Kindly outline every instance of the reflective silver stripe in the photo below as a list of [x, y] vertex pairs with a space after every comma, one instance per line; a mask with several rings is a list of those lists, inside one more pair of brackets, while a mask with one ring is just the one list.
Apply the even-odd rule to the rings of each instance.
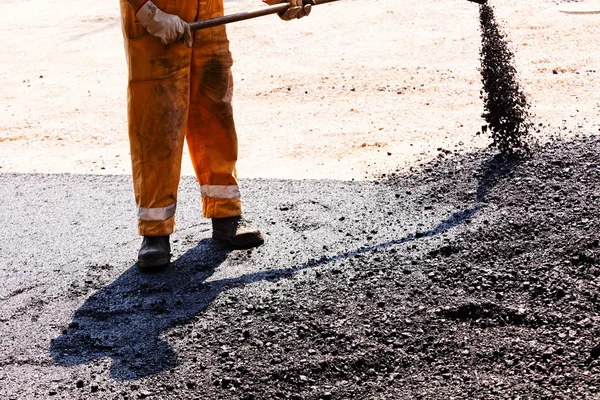
[[238, 185], [202, 185], [201, 188], [201, 194], [203, 198], [210, 197], [210, 198], [231, 199], [235, 199], [241, 197]]
[[176, 203], [166, 207], [158, 208], [148, 208], [138, 207], [138, 219], [145, 221], [163, 221], [169, 219], [175, 215], [176, 207]]

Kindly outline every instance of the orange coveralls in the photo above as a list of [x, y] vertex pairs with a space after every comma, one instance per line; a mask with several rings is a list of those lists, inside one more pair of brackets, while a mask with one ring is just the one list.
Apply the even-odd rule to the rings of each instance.
[[[120, 0], [122, 20], [129, 74], [128, 97], [128, 127], [131, 152], [135, 198], [138, 206], [138, 229], [141, 236], [169, 236], [175, 228], [175, 214], [184, 140], [186, 137], [192, 161], [201, 190], [204, 217], [221, 218], [242, 215], [242, 209], [235, 167], [237, 159], [237, 139], [232, 110], [233, 81], [231, 71], [232, 61], [225, 25], [195, 32], [193, 48], [179, 42], [165, 46], [136, 21], [135, 12], [125, 0]], [[177, 15], [188, 23], [220, 16], [224, 13], [223, 0], [153, 0], [154, 4], [164, 12]]]

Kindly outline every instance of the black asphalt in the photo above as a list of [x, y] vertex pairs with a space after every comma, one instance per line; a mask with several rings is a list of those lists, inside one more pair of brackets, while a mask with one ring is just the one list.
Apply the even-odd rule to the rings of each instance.
[[190, 177], [181, 181], [177, 233], [172, 236], [174, 257], [171, 267], [152, 275], [140, 274], [134, 263], [139, 244], [130, 176], [0, 174], [0, 364], [0, 399], [25, 398], [296, 399], [502, 397], [593, 398], [600, 354], [594, 343], [600, 316], [595, 307], [600, 260], [595, 202], [599, 198], [598, 141], [596, 137], [571, 143], [558, 143], [537, 150], [531, 160], [503, 164], [489, 153], [459, 154], [440, 148], [438, 161], [404, 174], [383, 176], [375, 182], [247, 180], [241, 182], [246, 214], [265, 234], [267, 243], [258, 249], [233, 251], [210, 239], [210, 224], [202, 218], [198, 184]]
[[[191, 178], [184, 178], [180, 186], [177, 233], [172, 236], [174, 261], [168, 271], [155, 275], [140, 275], [134, 263], [140, 240], [137, 236], [131, 176], [1, 174], [0, 219], [4, 227], [0, 236], [1, 322], [0, 380], [4, 397], [24, 398], [35, 395], [43, 398], [64, 379], [67, 386], [80, 375], [89, 375], [92, 364], [97, 375], [120, 381], [134, 380], [167, 370], [177, 364], [177, 353], [173, 346], [158, 337], [176, 325], [202, 319], [202, 311], [222, 293], [235, 287], [263, 294], [271, 276], [295, 273], [378, 247], [403, 246], [414, 240], [416, 231], [431, 236], [444, 232], [472, 208], [441, 203], [426, 211], [415, 199], [420, 193], [418, 186], [407, 196], [405, 187], [398, 195], [377, 182], [302, 181], [251, 180], [242, 182], [245, 213], [266, 235], [267, 244], [255, 251], [231, 251], [210, 240], [210, 226], [202, 216], [198, 184]], [[84, 329], [84, 333], [69, 334], [68, 326]], [[132, 360], [140, 367], [130, 371], [126, 364]], [[159, 312], [163, 308], [174, 311], [166, 314]], [[98, 313], [106, 316], [98, 321]], [[389, 227], [388, 221], [398, 221]]]

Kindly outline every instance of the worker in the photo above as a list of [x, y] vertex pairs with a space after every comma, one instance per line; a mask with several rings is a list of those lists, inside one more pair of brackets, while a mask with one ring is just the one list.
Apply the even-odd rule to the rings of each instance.
[[[138, 266], [142, 269], [151, 269], [169, 264], [171, 258], [169, 238], [175, 228], [175, 215], [184, 139], [186, 139], [201, 193], [204, 217], [212, 219], [213, 238], [224, 241], [235, 248], [249, 248], [261, 245], [264, 241], [261, 232], [250, 225], [242, 216], [242, 204], [236, 175], [237, 139], [232, 112], [232, 100], [233, 82], [231, 72], [232, 60], [224, 25], [191, 33], [188, 23], [222, 16], [224, 12], [223, 0], [121, 0], [122, 22], [129, 73], [128, 96], [128, 122], [134, 189], [138, 212], [138, 230], [143, 239], [138, 255]], [[310, 12], [310, 6], [304, 6], [301, 0], [291, 0], [289, 8], [278, 16], [287, 21], [307, 16]], [[271, 6], [285, 0], [263, 0]]]

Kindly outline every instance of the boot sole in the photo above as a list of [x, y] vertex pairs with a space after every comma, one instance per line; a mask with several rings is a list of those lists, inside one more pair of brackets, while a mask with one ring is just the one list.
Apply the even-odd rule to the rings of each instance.
[[251, 235], [243, 236], [238, 236], [237, 240], [232, 239], [226, 235], [221, 235], [217, 233], [213, 232], [213, 239], [226, 242], [234, 248], [239, 249], [247, 249], [260, 246], [260, 245], [264, 244], [264, 239], [262, 236], [258, 237]]
[[138, 260], [137, 264], [140, 269], [152, 269], [167, 266], [170, 262], [171, 257], [167, 257], [169, 258], [165, 258], [153, 260]]

